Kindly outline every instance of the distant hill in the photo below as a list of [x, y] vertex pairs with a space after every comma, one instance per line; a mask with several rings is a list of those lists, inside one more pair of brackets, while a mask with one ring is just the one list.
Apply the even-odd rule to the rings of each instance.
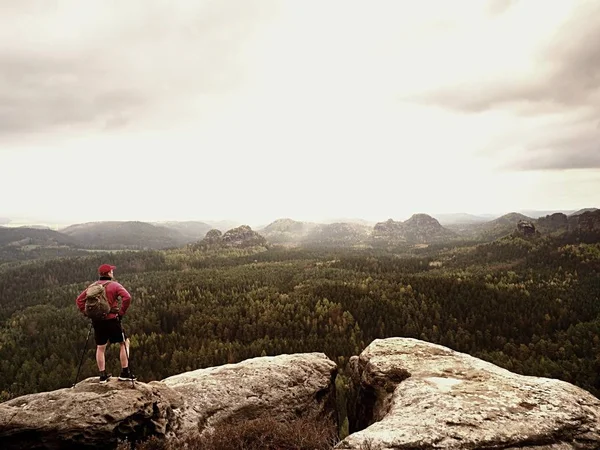
[[385, 222], [377, 223], [374, 228], [372, 236], [372, 241], [379, 244], [386, 243], [397, 244], [401, 243], [416, 244], [425, 244], [450, 240], [457, 238], [457, 234], [441, 225], [438, 220], [426, 214], [415, 214], [405, 221], [394, 221], [392, 218]]
[[528, 221], [532, 220], [532, 218], [516, 212], [511, 212], [500, 217], [496, 219], [490, 221], [484, 224], [484, 228], [492, 228], [498, 226], [502, 227], [503, 226], [514, 226], [518, 221], [523, 220]]
[[27, 246], [74, 246], [78, 245], [78, 239], [60, 232], [48, 229], [33, 228], [27, 227], [0, 227], [0, 247], [9, 246], [7, 247], [19, 248]]
[[583, 208], [585, 209], [581, 209], [570, 214], [568, 215], [571, 216], [577, 216], [582, 214], [586, 212], [593, 212], [598, 211], [598, 208]]
[[584, 233], [600, 233], [600, 210], [596, 209], [592, 211], [589, 210], [582, 213], [569, 218], [570, 222], [572, 221], [576, 221], [575, 229], [579, 232]]
[[542, 234], [557, 233], [565, 232], [571, 230], [576, 225], [577, 219], [573, 220], [574, 219], [569, 220], [569, 217], [563, 213], [556, 213], [543, 217], [537, 219], [534, 224], [537, 230]]
[[213, 229], [217, 229], [221, 231], [221, 232], [225, 232], [234, 228], [238, 227], [242, 225], [242, 223], [236, 221], [228, 220], [221, 220], [217, 221], [207, 220], [200, 221], [209, 225]]
[[72, 225], [60, 231], [81, 242], [84, 247], [102, 249], [161, 249], [181, 246], [190, 241], [176, 230], [144, 222], [132, 221], [122, 222], [109, 221], [105, 222], [95, 222]]
[[498, 218], [475, 227], [477, 233], [477, 237], [484, 240], [492, 240], [511, 234], [515, 229], [519, 221], [532, 221], [532, 218], [519, 213], [513, 212], [504, 215]]
[[567, 232], [596, 232], [599, 223], [600, 210], [593, 208], [588, 208], [578, 213], [575, 212], [569, 216], [561, 212], [556, 212], [541, 217], [535, 218], [516, 212], [506, 214], [498, 218], [484, 223], [466, 224], [456, 224], [448, 225], [448, 228], [456, 232], [465, 239], [485, 241], [490, 241], [510, 235], [515, 232], [520, 221], [531, 223], [537, 232], [542, 235], [553, 234], [559, 234]]
[[574, 210], [522, 210], [518, 212], [528, 217], [536, 219], [542, 217], [544, 217], [558, 213], [562, 213], [563, 214], [568, 215], [574, 212]]
[[312, 228], [308, 234], [303, 239], [301, 243], [315, 245], [330, 245], [348, 247], [365, 244], [372, 232], [373, 227], [356, 223], [333, 223], [331, 224], [320, 224]]
[[489, 221], [490, 219], [489, 217], [481, 216], [465, 213], [445, 213], [443, 214], [437, 214], [434, 216], [439, 222], [443, 226], [455, 224], [464, 224], [481, 223]]
[[526, 221], [531, 222], [533, 219], [520, 213], [512, 212], [486, 222], [469, 224], [460, 224], [449, 225], [448, 228], [454, 231], [465, 239], [479, 240], [484, 241], [491, 241], [509, 235], [514, 232], [519, 221]]
[[278, 219], [258, 231], [262, 235], [271, 243], [284, 244], [298, 244], [305, 240], [309, 233], [319, 225], [315, 223], [297, 221], [287, 218], [281, 218], [283, 219]]
[[562, 213], [557, 213], [544, 217], [538, 218], [535, 222], [536, 229], [543, 234], [550, 234], [548, 233], [558, 234], [566, 232], [583, 232], [583, 233], [600, 231], [600, 211], [596, 208], [586, 208], [568, 216]]
[[326, 224], [344, 223], [353, 224], [365, 225], [366, 226], [372, 227], [377, 223], [373, 221], [369, 221], [361, 218], [353, 218], [339, 217], [341, 218], [337, 218], [326, 220], [320, 221], [321, 223]]
[[325, 224], [309, 222], [301, 222], [286, 218], [282, 218], [275, 221], [258, 231], [271, 243], [277, 244], [300, 245], [321, 245], [344, 246], [352, 246], [364, 244], [372, 231], [372, 226], [355, 223], [335, 223]]
[[188, 242], [194, 242], [203, 239], [207, 232], [214, 228], [213, 226], [204, 222], [196, 221], [168, 221], [166, 222], [153, 222], [152, 224], [156, 226], [169, 228], [176, 231], [185, 237]]

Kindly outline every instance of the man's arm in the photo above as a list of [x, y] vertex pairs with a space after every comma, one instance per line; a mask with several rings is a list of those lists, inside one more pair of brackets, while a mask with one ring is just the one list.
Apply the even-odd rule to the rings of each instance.
[[84, 290], [77, 298], [76, 300], [76, 304], [79, 310], [84, 314], [85, 314], [85, 306], [86, 290]]
[[130, 305], [131, 300], [131, 296], [128, 292], [123, 286], [119, 284], [117, 288], [116, 295], [117, 297], [121, 297], [121, 307], [118, 313], [119, 316], [124, 316], [126, 312]]

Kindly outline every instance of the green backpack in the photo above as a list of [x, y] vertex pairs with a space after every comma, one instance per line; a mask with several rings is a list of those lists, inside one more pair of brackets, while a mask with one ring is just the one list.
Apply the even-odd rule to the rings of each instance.
[[106, 286], [112, 281], [109, 281], [103, 284], [97, 281], [89, 286], [86, 290], [85, 305], [85, 312], [88, 317], [93, 320], [100, 320], [105, 319], [105, 316], [109, 313], [111, 309], [106, 296]]

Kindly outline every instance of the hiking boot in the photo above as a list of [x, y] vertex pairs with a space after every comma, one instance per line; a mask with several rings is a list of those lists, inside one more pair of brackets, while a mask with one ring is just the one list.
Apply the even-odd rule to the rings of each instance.
[[103, 372], [100, 372], [99, 382], [102, 384], [106, 383], [111, 377], [111, 374], [107, 374], [105, 371], [101, 371]]
[[129, 368], [125, 368], [123, 369], [122, 369], [121, 373], [118, 378], [118, 379], [122, 381], [127, 381], [134, 380], [137, 378], [130, 372]]

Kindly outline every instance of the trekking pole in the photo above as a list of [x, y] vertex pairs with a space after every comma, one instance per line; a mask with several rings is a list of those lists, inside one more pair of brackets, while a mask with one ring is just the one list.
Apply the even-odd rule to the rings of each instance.
[[75, 382], [74, 381], [72, 388], [76, 385], [80, 372], [84, 356], [87, 349], [87, 343], [89, 339], [93, 325], [93, 324], [90, 320], [90, 326], [86, 339], [83, 351], [81, 357], [76, 377]]
[[135, 389], [133, 374], [131, 366], [131, 364], [129, 352], [129, 346], [126, 339], [123, 329], [122, 330], [122, 336], [125, 347], [125, 352], [126, 354], [129, 371], [129, 373], [132, 378], [131, 379], [132, 385]]

